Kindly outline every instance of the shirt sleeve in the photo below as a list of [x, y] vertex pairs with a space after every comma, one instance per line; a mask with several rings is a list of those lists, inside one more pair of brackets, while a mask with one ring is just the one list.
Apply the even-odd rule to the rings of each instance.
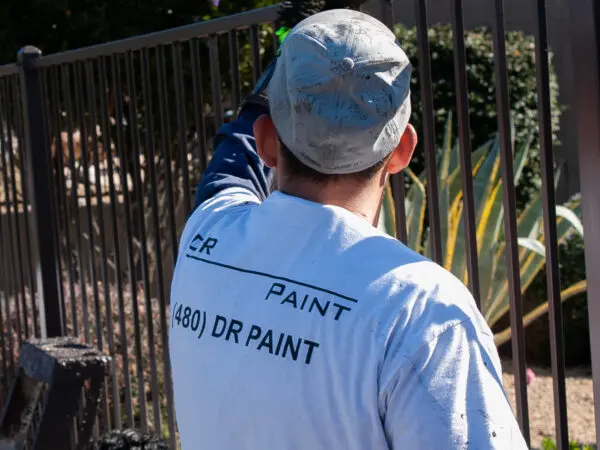
[[267, 108], [256, 105], [250, 105], [242, 111], [238, 118], [229, 123], [222, 126], [215, 137], [214, 142], [215, 152], [196, 190], [195, 201], [195, 209], [205, 202], [217, 196], [222, 192], [234, 188], [240, 191], [244, 191], [261, 202], [268, 196], [273, 180], [273, 171], [264, 164], [257, 154], [253, 130], [254, 123], [260, 116], [268, 113]]
[[425, 344], [406, 360], [399, 368], [385, 390], [383, 401], [385, 410], [383, 419], [386, 436], [391, 449], [421, 448], [442, 449], [528, 449], [523, 438], [502, 386], [499, 361], [491, 335], [483, 334], [469, 319], [448, 328], [432, 341]]

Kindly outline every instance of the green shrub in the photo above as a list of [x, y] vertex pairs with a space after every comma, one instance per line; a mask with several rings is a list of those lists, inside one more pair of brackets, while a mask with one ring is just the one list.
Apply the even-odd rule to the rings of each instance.
[[[586, 366], [590, 364], [590, 350], [587, 293], [583, 292], [563, 305], [565, 356], [567, 366]], [[578, 235], [573, 235], [559, 247], [559, 256], [561, 289], [586, 279], [585, 268], [583, 238]], [[547, 315], [531, 324], [527, 332], [527, 359], [531, 365], [550, 365], [550, 355], [549, 326]], [[545, 302], [547, 298], [547, 279], [545, 270], [542, 270], [528, 289], [524, 298], [524, 306], [527, 310], [532, 309]]]
[[[519, 32], [508, 32], [506, 39], [511, 115], [515, 129], [517, 148], [533, 132], [533, 139], [527, 165], [524, 170], [522, 184], [516, 196], [521, 209], [539, 186], [539, 154], [535, 54], [534, 39]], [[468, 32], [465, 36], [472, 145], [473, 150], [485, 143], [498, 130], [496, 108], [496, 84], [494, 70], [494, 52], [491, 33], [486, 29], [481, 28]], [[437, 144], [441, 146], [445, 120], [451, 110], [456, 121], [456, 103], [452, 33], [450, 26], [437, 26], [429, 30], [433, 93]], [[422, 137], [421, 100], [419, 73], [419, 54], [415, 29], [398, 26], [396, 32], [399, 42], [410, 58], [414, 68], [414, 74], [411, 87], [413, 103], [412, 122]], [[551, 68], [551, 97], [553, 136], [556, 141], [562, 107], [558, 104], [558, 86], [555, 73]], [[411, 167], [415, 173], [420, 173], [424, 166], [424, 154], [417, 150]]]
[[[594, 445], [587, 445], [578, 443], [574, 441], [569, 442], [569, 450], [592, 450], [597, 447]], [[556, 450], [557, 447], [555, 441], [551, 437], [546, 437], [542, 442], [542, 450]]]

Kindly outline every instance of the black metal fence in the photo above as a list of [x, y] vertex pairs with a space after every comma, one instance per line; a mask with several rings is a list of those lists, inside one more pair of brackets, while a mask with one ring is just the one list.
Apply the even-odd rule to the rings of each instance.
[[[111, 355], [114, 362], [98, 427], [136, 426], [169, 435], [174, 445], [176, 434], [167, 340], [168, 294], [179, 234], [191, 209], [195, 187], [210, 155], [211, 136], [261, 75], [261, 64], [273, 55], [278, 44], [274, 34], [277, 6], [60, 54], [42, 56], [35, 47], [24, 47], [16, 64], [0, 67], [0, 309], [1, 393], [5, 393], [14, 375], [14, 363], [20, 344], [31, 336], [77, 335]], [[600, 235], [594, 225], [600, 221], [600, 176], [600, 94], [597, 35], [600, 25], [594, 0], [571, 2], [574, 69], [578, 78], [576, 110], [579, 134], [591, 337], [594, 344], [600, 340], [600, 282], [594, 279], [595, 268], [600, 264]], [[546, 0], [537, 0], [536, 54], [543, 192], [544, 238], [548, 287], [557, 441], [560, 448], [568, 448], [563, 331], [559, 281], [558, 248], [550, 103]], [[529, 442], [523, 314], [521, 294], [508, 78], [502, 0], [488, 1], [496, 14], [493, 30], [506, 257], [516, 395], [516, 415]], [[481, 299], [469, 116], [462, 0], [447, 0], [452, 3], [454, 59], [467, 275], [468, 283], [478, 303]], [[442, 221], [436, 160], [434, 115], [426, 1], [415, 0], [420, 71], [429, 228], [432, 259], [442, 263]], [[406, 241], [405, 183], [401, 174], [392, 180], [398, 238]], [[592, 345], [596, 399], [600, 399], [600, 345]], [[395, 25], [392, 0], [381, 0], [378, 13], [389, 26]], [[596, 424], [599, 429], [600, 400], [596, 400]]]

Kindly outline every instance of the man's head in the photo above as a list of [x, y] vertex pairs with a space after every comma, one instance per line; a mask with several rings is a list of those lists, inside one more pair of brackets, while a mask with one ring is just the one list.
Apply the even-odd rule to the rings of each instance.
[[345, 203], [344, 195], [354, 204], [358, 195], [364, 201], [375, 199], [376, 211], [387, 175], [402, 170], [409, 162], [416, 143], [415, 131], [408, 123], [410, 115], [410, 64], [391, 31], [380, 22], [365, 14], [350, 10], [333, 10], [314, 15], [294, 27], [282, 45], [273, 76], [267, 88], [271, 117], [262, 117], [255, 123], [255, 135], [260, 155], [267, 164], [277, 168], [279, 189], [290, 194], [322, 202]]

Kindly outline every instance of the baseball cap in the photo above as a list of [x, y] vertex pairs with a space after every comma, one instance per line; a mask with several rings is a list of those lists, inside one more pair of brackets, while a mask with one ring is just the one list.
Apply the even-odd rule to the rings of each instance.
[[380, 162], [397, 147], [408, 123], [411, 112], [410, 97], [411, 66], [407, 56], [400, 47], [393, 33], [385, 25], [369, 15], [353, 10], [340, 9], [318, 13], [301, 22], [289, 32], [281, 47], [272, 76], [267, 87], [271, 117], [282, 142], [302, 163], [323, 174], [350, 174], [364, 170]]

